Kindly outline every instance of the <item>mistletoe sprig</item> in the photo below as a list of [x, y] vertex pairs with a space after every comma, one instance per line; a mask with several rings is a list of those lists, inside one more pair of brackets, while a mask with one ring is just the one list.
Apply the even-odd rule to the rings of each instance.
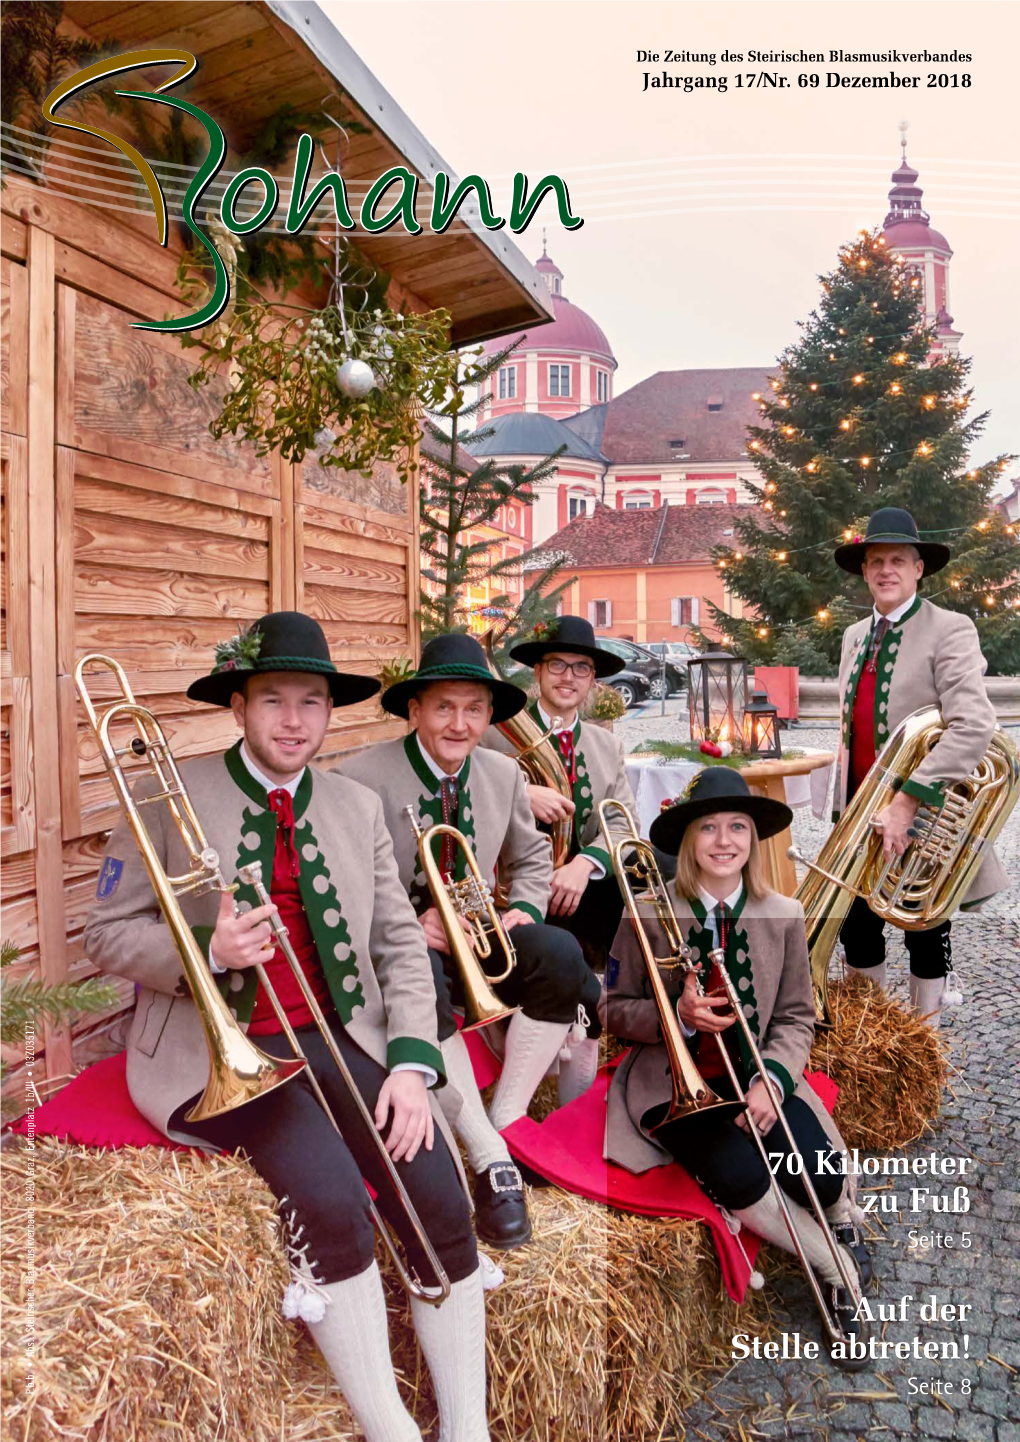
[[[343, 311], [333, 303], [319, 310], [268, 300], [251, 286], [230, 314], [202, 333], [181, 336], [182, 346], [206, 345], [206, 353], [188, 381], [196, 389], [210, 383], [220, 371], [230, 372], [231, 384], [209, 429], [217, 440], [229, 433], [253, 444], [260, 457], [278, 448], [285, 460], [300, 463], [308, 451], [319, 450], [320, 464], [370, 475], [376, 462], [391, 462], [405, 482], [418, 469], [414, 457], [423, 407], [441, 409], [457, 374], [457, 358], [448, 345], [449, 313], [443, 310], [405, 316], [388, 308]], [[376, 382], [365, 396], [347, 395], [339, 388], [338, 369], [350, 360], [367, 363]], [[200, 293], [200, 279], [193, 273], [180, 276], [182, 296], [191, 301]]]

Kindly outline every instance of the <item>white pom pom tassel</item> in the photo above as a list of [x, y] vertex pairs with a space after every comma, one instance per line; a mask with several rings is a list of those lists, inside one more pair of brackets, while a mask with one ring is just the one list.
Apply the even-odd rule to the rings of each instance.
[[311, 1323], [322, 1321], [326, 1313], [327, 1298], [318, 1291], [311, 1288], [301, 1279], [291, 1281], [285, 1291], [282, 1303], [283, 1316], [289, 1320], [299, 1319]]

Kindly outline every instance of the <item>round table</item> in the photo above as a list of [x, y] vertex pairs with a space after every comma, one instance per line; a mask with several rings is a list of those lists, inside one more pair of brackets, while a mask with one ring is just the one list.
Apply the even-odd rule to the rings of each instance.
[[[755, 792], [783, 802], [794, 809], [809, 805], [819, 820], [825, 816], [834, 758], [833, 752], [805, 748], [805, 754], [794, 758], [751, 762], [739, 772]], [[702, 769], [701, 764], [693, 761], [664, 761], [653, 754], [633, 755], [626, 757], [626, 774], [637, 804], [637, 821], [641, 835], [646, 836], [664, 801], [673, 799], [682, 793], [693, 776]], [[768, 880], [773, 889], [787, 895], [795, 894], [797, 883], [794, 864], [786, 854], [791, 842], [789, 829], [762, 844]]]

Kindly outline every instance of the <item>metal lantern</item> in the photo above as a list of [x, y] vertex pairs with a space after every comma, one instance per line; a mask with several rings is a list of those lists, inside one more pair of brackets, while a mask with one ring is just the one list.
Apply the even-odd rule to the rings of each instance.
[[691, 738], [693, 742], [710, 741], [739, 744], [741, 719], [747, 692], [747, 664], [744, 658], [733, 656], [725, 652], [709, 652], [692, 659], [688, 664], [688, 694]]
[[780, 759], [782, 754], [777, 708], [770, 704], [767, 691], [761, 690], [752, 693], [750, 702], [746, 704], [743, 715], [743, 749], [746, 754], [764, 759]]

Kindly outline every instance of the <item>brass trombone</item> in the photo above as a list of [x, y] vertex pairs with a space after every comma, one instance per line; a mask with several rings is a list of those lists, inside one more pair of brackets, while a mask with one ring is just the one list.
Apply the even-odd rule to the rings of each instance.
[[[464, 1032], [480, 1028], [513, 1015], [519, 1008], [506, 1006], [493, 990], [493, 984], [507, 979], [516, 965], [515, 949], [499, 915], [492, 892], [482, 877], [472, 850], [462, 832], [448, 824], [433, 824], [423, 830], [418, 822], [413, 807], [409, 805], [405, 809], [416, 839], [421, 866], [445, 931], [451, 954], [459, 970], [465, 995]], [[468, 875], [461, 881], [444, 880], [434, 854], [433, 841], [448, 835], [463, 855]], [[502, 958], [502, 969], [495, 975], [488, 974], [483, 965], [495, 952]], [[460, 918], [467, 922], [469, 930], [465, 931]]]
[[[598, 807], [600, 824], [613, 866], [645, 963], [653, 998], [659, 1011], [660, 1025], [670, 1064], [672, 1099], [666, 1115], [650, 1129], [653, 1133], [694, 1113], [715, 1110], [721, 1118], [742, 1112], [743, 1102], [723, 1100], [710, 1088], [700, 1074], [688, 1048], [661, 974], [684, 966], [685, 956], [690, 957], [651, 844], [640, 836], [628, 806], [613, 798], [606, 798]], [[654, 916], [665, 934], [668, 956], [655, 957], [641, 913], [641, 900], [653, 906]], [[622, 814], [628, 831], [615, 840], [608, 820], [614, 810]]]
[[[632, 814], [624, 804], [609, 797], [598, 807], [601, 827], [645, 961], [669, 1059], [673, 1090], [672, 1102], [665, 1117], [650, 1129], [653, 1134], [668, 1125], [702, 1111], [715, 1110], [721, 1119], [746, 1110], [747, 1099], [721, 1033], [713, 1034], [737, 1100], [722, 1101], [705, 1083], [691, 1057], [661, 975], [661, 970], [694, 973], [699, 994], [706, 994], [689, 946], [684, 941], [672, 902], [649, 841], [640, 838]], [[785, 1196], [775, 1176], [758, 1129], [749, 1118], [748, 1129], [763, 1160], [774, 1195], [832, 1343], [847, 1341], [825, 1300], [824, 1293], [805, 1252]], [[806, 1168], [802, 1168], [802, 1181], [855, 1314], [861, 1301], [860, 1287], [832, 1233]], [[756, 1040], [741, 1007], [721, 949], [712, 951], [709, 958], [716, 966], [738, 1025], [741, 1029], [758, 1074], [774, 1096]], [[631, 879], [638, 881], [642, 896], [653, 904], [655, 917], [665, 934], [668, 956], [656, 958], [641, 915], [639, 894], [635, 894]], [[613, 807], [624, 816], [629, 831], [614, 841], [608, 819]], [[798, 1154], [796, 1144], [780, 1104], [775, 1109], [792, 1154]], [[842, 1358], [836, 1363], [855, 1371], [864, 1363]]]
[[[109, 775], [179, 953], [209, 1048], [210, 1076], [203, 1097], [186, 1115], [186, 1121], [202, 1121], [239, 1107], [303, 1072], [338, 1135], [341, 1130], [262, 964], [255, 965], [256, 974], [295, 1055], [288, 1059], [273, 1058], [255, 1046], [228, 1010], [181, 908], [180, 897], [237, 890], [224, 879], [217, 853], [207, 841], [158, 719], [136, 701], [126, 674], [117, 661], [100, 653], [83, 656], [75, 666], [74, 681]], [[289, 941], [286, 929], [275, 912], [269, 920], [275, 939], [289, 965], [385, 1169], [398, 1202], [435, 1276], [436, 1286], [425, 1287], [411, 1262], [405, 1263], [371, 1196], [368, 1201], [371, 1216], [407, 1290], [416, 1298], [437, 1306], [450, 1294], [450, 1283], [327, 1023]], [[141, 807], [165, 801], [189, 858], [189, 871], [182, 876], [168, 876], [143, 819]], [[103, 666], [113, 673], [120, 689], [120, 697], [98, 713], [86, 686], [85, 673], [89, 666]], [[153, 796], [133, 797], [121, 760], [128, 756], [143, 760], [160, 785]], [[240, 869], [240, 879], [254, 888], [262, 904], [270, 903], [258, 862]], [[115, 724], [133, 722], [137, 733], [125, 746], [118, 746], [109, 734]]]

